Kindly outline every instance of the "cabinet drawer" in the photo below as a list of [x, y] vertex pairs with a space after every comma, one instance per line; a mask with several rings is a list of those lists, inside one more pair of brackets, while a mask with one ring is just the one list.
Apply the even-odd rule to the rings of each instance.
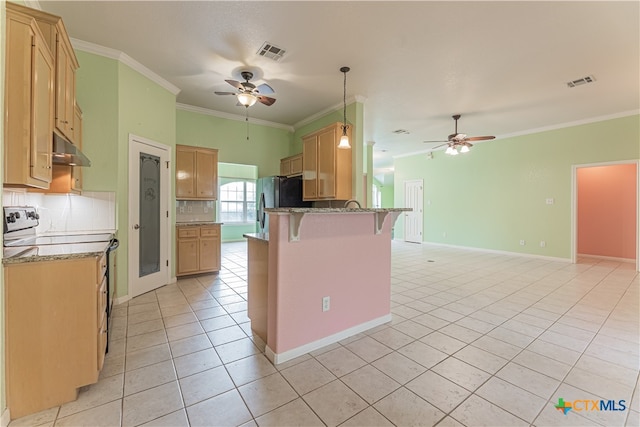
[[188, 238], [197, 238], [199, 235], [199, 228], [197, 227], [184, 227], [182, 228], [178, 228], [177, 234], [179, 239]]
[[106, 258], [106, 254], [103, 254], [102, 256], [98, 258], [97, 265], [97, 273], [96, 282], [94, 283], [101, 284], [106, 273], [107, 265]]
[[202, 227], [200, 231], [200, 236], [203, 237], [218, 237], [219, 235], [219, 228], [217, 227]]
[[107, 300], [107, 279], [108, 278], [104, 277], [102, 283], [97, 289], [97, 300], [98, 304], [97, 315], [97, 324], [101, 325], [106, 314]]

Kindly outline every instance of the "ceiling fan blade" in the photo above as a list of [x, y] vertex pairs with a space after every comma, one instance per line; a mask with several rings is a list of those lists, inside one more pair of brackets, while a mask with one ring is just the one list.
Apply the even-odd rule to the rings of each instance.
[[441, 147], [449, 145], [448, 141], [447, 143], [442, 144], [435, 147], [431, 148], [431, 150], [434, 150]]
[[225, 92], [215, 91], [214, 93], [217, 95], [235, 95], [238, 93], [232, 92]]
[[268, 106], [273, 105], [276, 101], [276, 99], [270, 97], [264, 96], [258, 96], [258, 101], [263, 104]]
[[259, 93], [264, 94], [271, 94], [275, 93], [272, 87], [265, 83], [258, 85], [256, 89]]
[[440, 140], [434, 140], [430, 141], [423, 141], [423, 143], [447, 143], [450, 141]]
[[242, 84], [240, 82], [233, 80], [225, 80], [227, 83], [238, 89], [242, 90], [243, 88]]
[[490, 140], [495, 139], [495, 136], [478, 136], [474, 137], [468, 137], [463, 140], [465, 141], [479, 141]]

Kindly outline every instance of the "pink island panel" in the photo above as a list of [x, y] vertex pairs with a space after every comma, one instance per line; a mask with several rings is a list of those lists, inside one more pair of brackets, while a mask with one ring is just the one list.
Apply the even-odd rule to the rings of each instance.
[[[375, 234], [375, 215], [371, 213], [328, 213], [324, 214], [305, 214], [301, 222], [298, 241], [290, 241], [289, 221], [293, 219], [287, 214], [270, 214], [268, 302], [268, 347], [274, 354], [282, 354], [344, 331], [390, 315], [391, 239], [391, 227], [395, 218], [390, 215], [385, 220], [379, 234]], [[330, 296], [330, 310], [322, 312], [322, 299]]]

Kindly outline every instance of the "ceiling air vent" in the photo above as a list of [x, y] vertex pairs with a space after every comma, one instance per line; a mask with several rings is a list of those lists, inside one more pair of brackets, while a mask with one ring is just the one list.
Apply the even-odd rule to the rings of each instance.
[[265, 42], [258, 51], [257, 54], [261, 56], [269, 58], [277, 62], [283, 57], [286, 51], [283, 49], [272, 44], [268, 42]]
[[410, 132], [408, 130], [404, 129], [398, 129], [391, 132], [394, 134], [410, 134]]
[[595, 78], [592, 76], [587, 76], [582, 78], [568, 82], [567, 81], [567, 85], [570, 89], [571, 88], [589, 83], [591, 83], [595, 82]]

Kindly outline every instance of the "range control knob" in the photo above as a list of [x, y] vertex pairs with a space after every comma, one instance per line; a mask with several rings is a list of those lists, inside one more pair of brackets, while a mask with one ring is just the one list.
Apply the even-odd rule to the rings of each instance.
[[9, 216], [6, 217], [8, 223], [15, 223], [16, 221], [15, 213], [10, 213]]

